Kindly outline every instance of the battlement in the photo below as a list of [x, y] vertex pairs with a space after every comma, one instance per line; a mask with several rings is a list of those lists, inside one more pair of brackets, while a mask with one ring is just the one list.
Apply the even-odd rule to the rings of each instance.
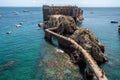
[[44, 5], [43, 8], [43, 17], [44, 21], [47, 21], [48, 20], [50, 15], [56, 15], [56, 14], [60, 15], [64, 15], [73, 17], [76, 22], [82, 21], [83, 19], [83, 10], [80, 8], [76, 6], [52, 6]]

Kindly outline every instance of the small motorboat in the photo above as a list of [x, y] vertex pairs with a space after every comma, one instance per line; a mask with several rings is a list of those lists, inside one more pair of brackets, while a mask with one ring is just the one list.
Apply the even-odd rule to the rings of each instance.
[[16, 15], [20, 14], [18, 13], [20, 12], [14, 11], [12, 12]]
[[118, 21], [114, 20], [112, 20], [111, 23], [118, 23]]
[[23, 12], [30, 12], [27, 10], [23, 10]]
[[13, 31], [10, 31], [6, 32], [6, 34], [11, 34], [12, 32]]
[[23, 26], [20, 24], [16, 24], [16, 26], [17, 28]]
[[23, 25], [23, 22], [18, 23], [21, 25]]

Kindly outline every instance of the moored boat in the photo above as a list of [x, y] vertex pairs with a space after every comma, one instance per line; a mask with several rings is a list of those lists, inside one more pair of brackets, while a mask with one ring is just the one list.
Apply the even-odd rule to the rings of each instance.
[[11, 34], [12, 32], [13, 31], [10, 31], [6, 32], [6, 34]]
[[23, 10], [23, 12], [29, 12], [29, 10]]
[[118, 23], [118, 21], [114, 20], [112, 20], [111, 23]]
[[12, 12], [16, 15], [20, 14], [18, 13], [20, 12], [14, 11]]
[[16, 27], [21, 27], [23, 25], [19, 24], [16, 24]]

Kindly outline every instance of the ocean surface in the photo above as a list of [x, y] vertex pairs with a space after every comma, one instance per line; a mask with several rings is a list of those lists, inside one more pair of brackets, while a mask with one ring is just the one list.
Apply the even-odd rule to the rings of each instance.
[[[38, 28], [37, 24], [41, 22], [43, 22], [42, 13], [42, 8], [38, 7], [39, 8], [27, 8], [21, 7], [23, 8], [15, 7], [17, 8], [9, 7], [11, 8], [5, 7], [1, 7], [0, 10], [0, 69], [0, 80], [50, 80], [43, 77], [42, 78], [43, 73], [42, 69], [39, 70], [38, 66], [39, 62], [43, 59], [45, 55], [50, 54], [54, 51], [55, 51], [55, 47], [51, 45], [44, 40], [44, 32], [43, 30]], [[84, 12], [84, 17], [85, 19], [82, 24], [78, 25], [81, 27], [85, 27], [91, 29], [98, 38], [105, 46], [105, 55], [108, 57], [109, 61], [101, 67], [105, 70], [106, 75], [109, 79], [110, 80], [120, 80], [120, 35], [118, 32], [118, 25], [120, 25], [120, 12], [120, 8], [83, 8]], [[119, 21], [119, 23], [118, 24], [114, 24], [110, 23], [111, 20], [115, 20]], [[22, 26], [17, 28], [15, 25], [19, 23], [22, 22]], [[6, 32], [11, 32], [11, 34], [6, 34]], [[26, 10], [28, 11], [23, 11]]]

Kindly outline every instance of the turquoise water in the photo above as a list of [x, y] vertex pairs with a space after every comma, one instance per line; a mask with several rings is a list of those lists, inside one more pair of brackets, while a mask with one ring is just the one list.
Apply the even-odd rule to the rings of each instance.
[[[39, 58], [41, 51], [47, 43], [45, 43], [44, 38], [44, 33], [42, 29], [40, 30], [38, 30], [37, 24], [40, 22], [42, 22], [42, 13], [41, 8], [0, 8], [0, 13], [4, 15], [0, 18], [0, 63], [1, 65], [6, 63], [10, 61], [15, 61], [15, 63], [12, 67], [7, 69], [0, 72], [0, 80], [32, 80], [35, 74], [37, 62], [39, 61]], [[24, 22], [23, 23], [22, 27], [18, 28], [15, 27], [15, 23], [16, 24], [20, 22]], [[15, 11], [19, 12], [19, 14], [14, 16], [13, 11]], [[8, 31], [12, 31], [12, 34], [8, 35], [5, 33]], [[24, 13], [23, 10], [28, 10], [31, 12], [29, 13]]]
[[[0, 18], [0, 65], [3, 65], [10, 61], [14, 61], [14, 64], [7, 68], [1, 71], [0, 72], [0, 80], [44, 80], [42, 76], [43, 70], [38, 68], [39, 61], [43, 59], [45, 55], [52, 53], [55, 50], [53, 46], [47, 43], [44, 39], [44, 31], [41, 29], [38, 30], [37, 24], [43, 20], [42, 17], [42, 8], [0, 8]], [[83, 22], [80, 26], [82, 27], [86, 27], [88, 28], [96, 34], [99, 39], [105, 46], [106, 50], [105, 55], [108, 57], [109, 61], [109, 62], [104, 65], [103, 66], [107, 76], [108, 76], [109, 80], [120, 80], [120, 36], [118, 33], [117, 28], [118, 30], [118, 25], [120, 24], [120, 8], [84, 8], [83, 7], [85, 20]], [[16, 24], [20, 22], [24, 22], [23, 23], [22, 27], [18, 28], [15, 27], [15, 23]], [[111, 24], [110, 21], [112, 20], [118, 20], [119, 22], [118, 24]], [[14, 15], [13, 11], [16, 11], [20, 13], [18, 15]], [[13, 32], [9, 35], [6, 34], [7, 31], [11, 31]], [[31, 12], [23, 12], [23, 10], [27, 10]], [[90, 13], [92, 12], [93, 14]]]

